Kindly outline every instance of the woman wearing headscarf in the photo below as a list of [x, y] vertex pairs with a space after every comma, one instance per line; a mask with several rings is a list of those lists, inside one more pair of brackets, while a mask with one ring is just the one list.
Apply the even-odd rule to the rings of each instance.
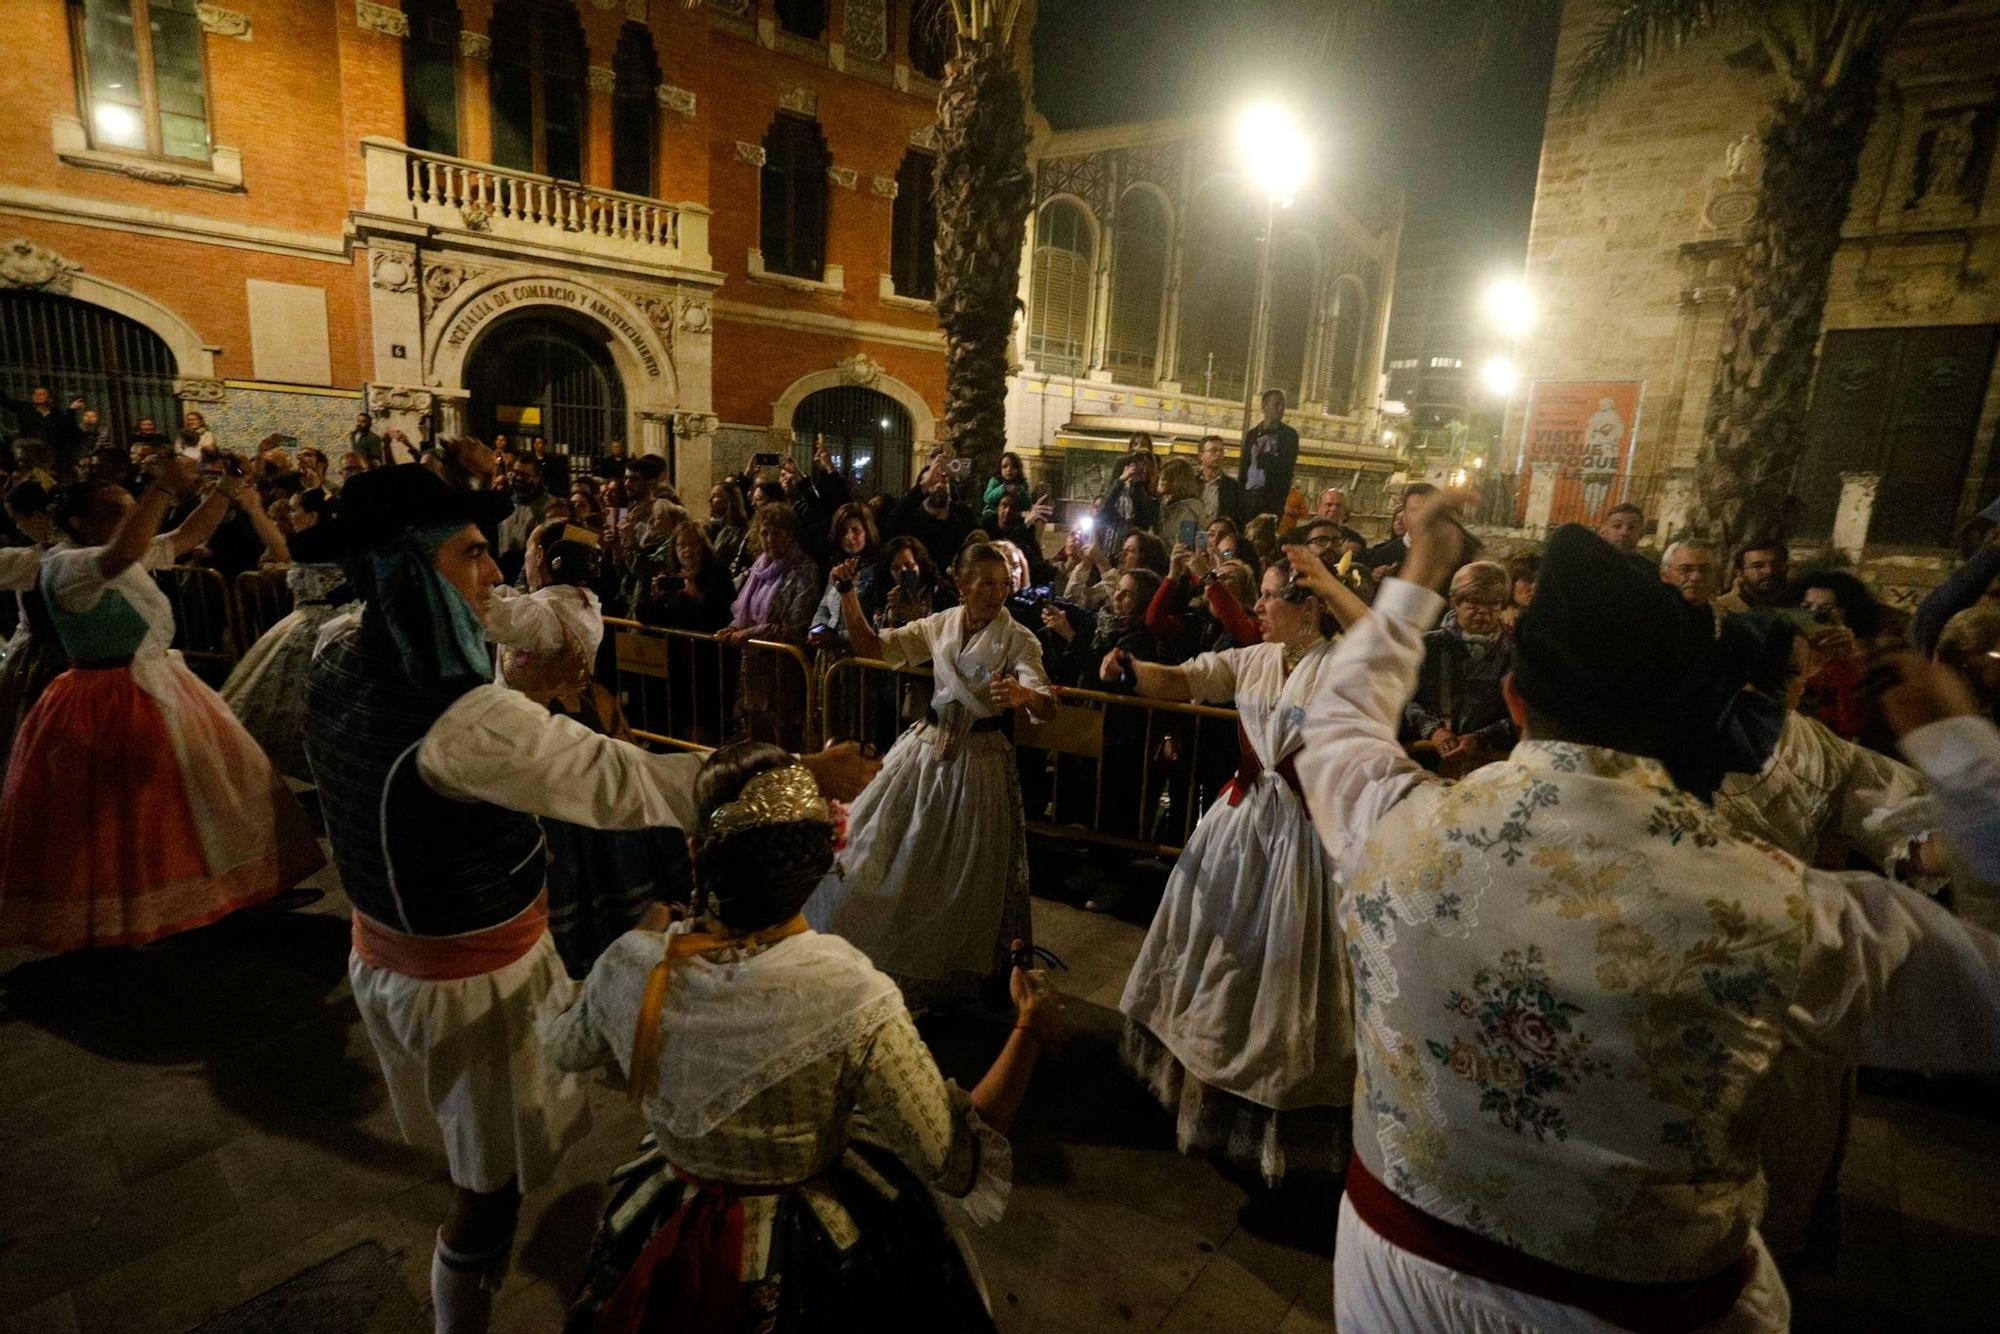
[[[1126, 1019], [1123, 1057], [1175, 1119], [1180, 1150], [1211, 1148], [1254, 1167], [1274, 1186], [1293, 1167], [1337, 1168], [1345, 1154], [1354, 1070], [1351, 983], [1334, 913], [1338, 894], [1331, 861], [1314, 832], [1294, 767], [1305, 703], [1325, 685], [1333, 659], [1332, 616], [1283, 560], [1265, 572], [1256, 610], [1264, 642], [1198, 657], [1179, 667], [1150, 665], [1115, 651], [1101, 663], [1102, 679], [1129, 681], [1141, 696], [1236, 706], [1242, 757], [1235, 779], [1202, 817], [1173, 871], [1119, 1002]], [[1342, 615], [1358, 618], [1366, 609], [1342, 588]]]
[[[571, 717], [597, 733], [630, 739], [616, 697], [594, 678], [594, 666], [604, 633], [603, 608], [590, 586], [597, 576], [600, 538], [590, 529], [552, 521], [531, 536], [524, 564], [529, 592], [521, 596], [504, 587], [496, 589], [485, 618], [486, 636], [499, 646], [499, 681], [560, 716]], [[549, 929], [570, 976], [584, 977], [603, 950], [639, 920], [652, 903], [685, 900], [688, 882], [685, 839], [673, 829], [604, 830], [546, 817], [541, 823], [550, 853], [547, 874]]]
[[968, 1094], [941, 1077], [893, 981], [843, 938], [813, 932], [799, 910], [836, 859], [843, 813], [784, 751], [752, 741], [716, 751], [696, 781], [695, 916], [659, 931], [638, 929], [615, 942], [581, 988], [552, 998], [539, 1026], [550, 1061], [568, 1071], [616, 1065], [650, 1128], [645, 1156], [617, 1174], [570, 1330], [799, 1331], [860, 1330], [990, 1331], [994, 1326], [968, 1264], [933, 1201], [953, 1197], [974, 1223], [998, 1219], [1009, 1191], [1010, 1155], [1005, 1136], [1042, 1047], [1060, 1035], [1059, 1002], [1038, 972], [1011, 971], [1017, 1025], [987, 1076]]
[[935, 685], [926, 718], [904, 732], [885, 757], [882, 775], [855, 806], [851, 840], [839, 873], [826, 877], [807, 909], [814, 926], [852, 940], [879, 967], [897, 978], [913, 1006], [973, 995], [982, 981], [1003, 972], [1012, 940], [1031, 939], [1023, 802], [1011, 739], [1016, 708], [1040, 720], [1056, 710], [1038, 639], [1006, 611], [1012, 580], [1004, 557], [988, 544], [972, 543], [961, 551], [953, 569], [961, 605], [900, 627], [871, 628], [853, 586], [857, 565], [847, 561], [833, 571], [844, 598], [847, 630], [857, 652], [901, 670], [931, 664]]
[[138, 501], [120, 487], [84, 481], [63, 489], [54, 513], [69, 543], [41, 562], [41, 594], [71, 666], [43, 691], [22, 725], [0, 797], [0, 944], [25, 944], [54, 953], [89, 946], [140, 944], [209, 923], [297, 884], [325, 864], [301, 807], [218, 695], [169, 650], [175, 628], [172, 605], [151, 576], [208, 539], [234, 503], [253, 504], [247, 481], [226, 477], [172, 533], [157, 532], [172, 501], [192, 496], [200, 482], [192, 460], [168, 460]]

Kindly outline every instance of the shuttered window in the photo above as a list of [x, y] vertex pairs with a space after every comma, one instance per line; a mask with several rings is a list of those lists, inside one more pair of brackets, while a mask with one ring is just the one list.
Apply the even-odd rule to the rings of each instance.
[[897, 295], [927, 300], [936, 297], [936, 214], [932, 194], [935, 160], [931, 154], [915, 149], [907, 151], [897, 173], [897, 192], [893, 210], [891, 268], [892, 281]]
[[642, 23], [624, 23], [614, 57], [614, 85], [612, 123], [613, 188], [629, 194], [652, 196], [655, 190], [656, 135], [658, 108], [654, 90], [662, 80], [649, 31]]
[[780, 112], [764, 138], [766, 160], [761, 173], [761, 211], [760, 246], [766, 271], [815, 280], [823, 279], [827, 217], [827, 171], [832, 159], [819, 126], [815, 120]]
[[577, 181], [583, 176], [585, 44], [578, 16], [568, 0], [500, 0], [493, 11], [490, 75], [493, 159], [497, 165]]
[[1297, 235], [1283, 239], [1273, 263], [1269, 333], [1263, 386], [1283, 389], [1288, 404], [1300, 403], [1313, 301], [1317, 280], [1317, 262], [1309, 242]]
[[1038, 218], [1031, 281], [1031, 314], [1027, 352], [1041, 370], [1054, 374], [1074, 375], [1084, 371], [1089, 311], [1092, 259], [1089, 224], [1080, 206], [1059, 199], [1044, 206]]
[[1111, 304], [1105, 365], [1130, 383], [1150, 384], [1156, 377], [1161, 308], [1163, 302], [1169, 247], [1169, 219], [1164, 203], [1151, 190], [1135, 189], [1124, 195], [1113, 230]]

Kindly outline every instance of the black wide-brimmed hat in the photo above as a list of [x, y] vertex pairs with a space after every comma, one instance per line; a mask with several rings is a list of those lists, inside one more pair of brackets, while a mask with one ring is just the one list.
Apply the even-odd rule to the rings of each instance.
[[512, 510], [512, 500], [504, 493], [457, 490], [422, 464], [410, 463], [370, 470], [353, 475], [340, 490], [337, 518], [320, 523], [291, 539], [288, 545], [295, 560], [307, 562], [332, 562], [394, 541], [400, 532], [410, 527], [460, 523], [487, 525], [495, 524]]

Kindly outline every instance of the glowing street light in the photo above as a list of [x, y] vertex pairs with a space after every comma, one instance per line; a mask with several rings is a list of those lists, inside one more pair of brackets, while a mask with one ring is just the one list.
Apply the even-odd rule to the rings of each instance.
[[1236, 146], [1242, 171], [1253, 187], [1264, 194], [1266, 206], [1257, 287], [1246, 367], [1243, 431], [1247, 435], [1258, 414], [1258, 401], [1262, 388], [1270, 304], [1271, 273], [1276, 209], [1289, 206], [1310, 172], [1312, 155], [1309, 140], [1296, 118], [1275, 102], [1261, 101], [1243, 108], [1236, 121]]
[[1496, 357], [1487, 361], [1481, 369], [1481, 380], [1487, 390], [1498, 397], [1505, 398], [1511, 395], [1519, 384], [1519, 373], [1513, 362], [1503, 357]]
[[1488, 288], [1484, 299], [1488, 316], [1497, 329], [1510, 340], [1519, 340], [1533, 328], [1539, 313], [1524, 283], [1516, 279], [1505, 278], [1494, 281]]

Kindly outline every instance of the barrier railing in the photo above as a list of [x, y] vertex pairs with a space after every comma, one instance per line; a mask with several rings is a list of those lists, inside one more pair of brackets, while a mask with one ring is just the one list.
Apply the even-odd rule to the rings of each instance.
[[631, 619], [606, 617], [611, 683], [635, 738], [687, 750], [707, 750], [738, 739], [769, 740], [793, 750], [817, 748], [825, 736], [819, 727], [819, 679], [804, 649], [782, 642], [754, 640], [739, 646], [721, 643], [714, 634], [642, 624]]
[[212, 684], [220, 684], [241, 654], [230, 587], [220, 571], [203, 567], [178, 565], [155, 572], [155, 581], [172, 605], [175, 621], [175, 635], [172, 647], [180, 651], [197, 673]]
[[268, 567], [245, 571], [237, 576], [233, 588], [233, 605], [238, 643], [245, 653], [266, 632], [293, 609], [293, 599], [286, 580], [287, 567]]

